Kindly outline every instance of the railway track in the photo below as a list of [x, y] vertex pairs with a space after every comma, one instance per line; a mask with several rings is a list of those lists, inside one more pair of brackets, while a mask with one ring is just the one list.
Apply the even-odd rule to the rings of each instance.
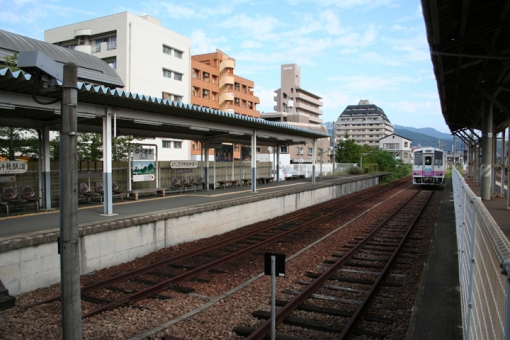
[[[324, 262], [329, 266], [320, 273], [305, 273], [305, 278], [297, 283], [305, 287], [300, 290], [290, 289], [284, 290], [283, 294], [294, 297], [287, 300], [276, 301], [279, 308], [276, 312], [276, 325], [286, 325], [278, 328], [276, 339], [302, 339], [300, 328], [313, 329], [323, 333], [321, 338], [347, 339], [353, 336], [382, 338], [386, 335], [375, 325], [392, 323], [391, 318], [386, 317], [385, 311], [398, 309], [392, 302], [396, 294], [382, 293], [380, 288], [384, 285], [399, 289], [405, 289], [395, 278], [406, 276], [406, 271], [412, 265], [409, 260], [421, 239], [419, 233], [413, 233], [434, 191], [417, 191], [405, 203], [398, 207], [388, 216], [380, 219], [360, 232], [346, 248], [332, 254], [332, 258]], [[256, 318], [265, 319], [256, 329], [240, 325], [234, 329], [237, 334], [246, 336], [249, 340], [266, 338], [271, 330], [270, 311], [259, 310], [252, 313]]]
[[[209, 275], [224, 274], [214, 268], [246, 254], [254, 252], [276, 242], [292, 242], [293, 239], [302, 237], [306, 234], [306, 230], [325, 220], [342, 215], [346, 218], [350, 215], [359, 214], [360, 210], [378, 200], [378, 196], [393, 190], [400, 190], [409, 184], [408, 179], [404, 179], [387, 185], [374, 187], [312, 207], [268, 223], [261, 228], [202, 247], [189, 252], [172, 257], [86, 286], [81, 288], [81, 295], [83, 303], [83, 319], [124, 305], [133, 304], [143, 299], [150, 298], [166, 299], [165, 295], [159, 293], [169, 290], [186, 293], [192, 292], [192, 290], [179, 286], [182, 282], [193, 279], [207, 283], [207, 279], [196, 278], [201, 274], [205, 273]], [[26, 307], [55, 302], [60, 300], [60, 295]]]

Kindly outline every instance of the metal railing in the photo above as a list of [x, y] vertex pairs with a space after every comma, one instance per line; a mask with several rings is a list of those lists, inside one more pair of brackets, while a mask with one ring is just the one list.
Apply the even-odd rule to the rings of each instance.
[[468, 186], [459, 172], [454, 167], [452, 176], [455, 211], [461, 293], [463, 328], [465, 339], [485, 339], [489, 340], [500, 339], [510, 340], [510, 287], [509, 283], [510, 263], [510, 243], [481, 201], [481, 198], [476, 196]]

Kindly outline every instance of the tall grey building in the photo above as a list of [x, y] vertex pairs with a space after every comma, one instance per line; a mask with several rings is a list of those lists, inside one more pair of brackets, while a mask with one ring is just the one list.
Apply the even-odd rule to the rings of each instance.
[[379, 140], [387, 135], [391, 135], [394, 131], [393, 126], [382, 109], [366, 100], [360, 100], [358, 105], [348, 105], [337, 120], [335, 124], [334, 134], [336, 143], [344, 137], [346, 133], [360, 145], [366, 144], [372, 147], [379, 148]]
[[274, 98], [276, 104], [274, 108], [276, 112], [283, 112], [295, 116], [291, 121], [300, 122], [305, 122], [313, 124], [322, 124], [322, 117], [323, 111], [319, 108], [324, 105], [321, 100], [322, 98], [301, 88], [301, 81], [300, 66], [296, 64], [286, 64], [281, 66], [281, 88], [275, 91], [276, 95]]
[[[324, 125], [321, 117], [323, 113], [320, 108], [322, 105], [321, 97], [316, 95], [301, 88], [301, 81], [300, 66], [296, 64], [286, 64], [281, 66], [281, 88], [275, 91], [276, 95], [274, 98], [276, 104], [274, 108], [276, 112], [261, 112], [260, 117], [269, 121], [285, 123], [299, 127], [323, 132], [327, 133], [327, 127]], [[280, 154], [288, 154], [291, 163], [312, 163], [313, 150], [313, 144], [293, 145], [282, 145], [278, 146]], [[317, 141], [315, 150], [317, 155], [321, 154], [325, 150], [329, 150], [329, 138], [322, 138]], [[267, 153], [267, 147], [261, 147], [260, 153]]]

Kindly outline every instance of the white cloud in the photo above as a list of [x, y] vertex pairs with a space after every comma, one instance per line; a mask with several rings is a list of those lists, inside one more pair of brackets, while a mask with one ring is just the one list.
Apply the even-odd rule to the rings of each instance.
[[430, 53], [428, 50], [428, 45], [424, 34], [420, 34], [413, 37], [405, 39], [400, 39], [385, 37], [382, 38], [382, 41], [387, 43], [391, 48], [397, 51], [401, 51], [406, 53], [402, 57], [409, 61], [421, 61], [430, 60]]
[[340, 85], [337, 85], [336, 89], [349, 93], [358, 93], [364, 94], [373, 91], [384, 91], [397, 88], [402, 84], [411, 84], [419, 82], [421, 79], [408, 76], [348, 76], [346, 77], [338, 76], [336, 77], [330, 77], [326, 79], [329, 81], [338, 81]]
[[293, 5], [298, 5], [301, 3], [311, 3], [321, 7], [334, 6], [341, 9], [350, 9], [355, 8], [366, 11], [371, 10], [378, 7], [385, 6], [389, 6], [393, 7], [397, 6], [394, 0], [337, 0], [287, 0], [287, 2]]
[[257, 36], [259, 40], [264, 39], [264, 36], [270, 34], [276, 27], [284, 25], [278, 21], [280, 20], [270, 16], [263, 16], [259, 15], [249, 16], [245, 14], [239, 14], [230, 17], [223, 21], [218, 24], [218, 26], [228, 28], [232, 28], [236, 30], [230, 33], [235, 33], [242, 36], [251, 36], [249, 37]]
[[203, 30], [199, 29], [192, 32], [191, 37], [190, 37], [192, 42], [191, 53], [192, 55], [199, 54], [210, 53], [216, 51], [216, 46], [214, 42], [208, 37], [206, 35]]
[[273, 92], [278, 89], [277, 88], [273, 89], [266, 89], [266, 88], [255, 85], [254, 92], [255, 96], [259, 97], [260, 101], [260, 105], [257, 105], [257, 109], [261, 112], [274, 112], [274, 105], [275, 107], [276, 103], [274, 100], [275, 93]]
[[223, 6], [221, 3], [217, 3], [215, 7], [207, 7], [192, 2], [188, 2], [184, 5], [174, 2], [163, 1], [159, 2], [153, 2], [143, 5], [151, 7], [150, 13], [159, 12], [159, 8], [163, 8], [166, 10], [164, 14], [169, 17], [173, 18], [192, 19], [202, 19], [229, 14], [232, 10], [232, 6], [230, 5]]

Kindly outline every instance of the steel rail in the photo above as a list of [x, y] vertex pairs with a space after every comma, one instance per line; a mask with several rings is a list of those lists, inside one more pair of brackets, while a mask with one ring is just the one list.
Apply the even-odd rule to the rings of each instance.
[[405, 234], [402, 238], [397, 247], [373, 284], [369, 291], [365, 296], [360, 305], [358, 305], [353, 315], [347, 324], [343, 329], [342, 332], [337, 339], [340, 340], [346, 339], [351, 336], [354, 331], [354, 326], [357, 324], [360, 317], [368, 307], [370, 302], [373, 298], [384, 280], [390, 271], [389, 270], [397, 256], [403, 247], [414, 227], [423, 213], [433, 195], [434, 191], [431, 191], [431, 193], [421, 208], [419, 212], [410, 224]]
[[[334, 264], [329, 269], [324, 272], [284, 306], [277, 311], [275, 318], [275, 325], [277, 326], [284, 321], [284, 319], [297, 309], [297, 307], [305, 301], [327, 281], [332, 275], [336, 273], [337, 269], [342, 266], [366, 243], [399, 212], [422, 190], [420, 189], [409, 198], [409, 199], [404, 202], [391, 214], [387, 217], [356, 245]], [[265, 338], [270, 331], [271, 325], [271, 320], [266, 320], [253, 332], [245, 340], [261, 340]]]
[[[276, 226], [287, 222], [292, 221], [311, 214], [311, 213], [329, 208], [347, 200], [352, 200], [352, 197], [345, 197], [339, 201], [336, 200], [330, 204], [319, 206], [311, 210], [284, 218], [274, 223], [250, 232], [211, 244], [189, 252], [184, 254], [175, 256], [169, 259], [157, 262], [150, 265], [127, 272], [97, 283], [92, 284], [81, 288], [81, 295], [86, 295], [98, 290], [119, 282], [125, 281], [130, 279], [161, 268], [170, 264], [207, 252], [252, 236], [275, 227]], [[387, 185], [381, 190], [367, 197], [361, 199], [344, 207], [347, 208], [362, 201], [373, 197], [406, 183], [403, 179], [393, 186]], [[25, 306], [26, 309], [37, 305], [51, 303], [60, 300], [61, 296], [55, 296], [48, 299]], [[358, 192], [356, 196], [361, 196], [368, 192]], [[374, 187], [375, 190], [381, 187]]]
[[[311, 225], [328, 218], [347, 208], [359, 203], [358, 201], [347, 206], [342, 207], [313, 220], [307, 222], [297, 227], [279, 234], [243, 249], [199, 267], [189, 270], [184, 273], [163, 281], [153, 286], [148, 288], [116, 300], [108, 304], [102, 306], [82, 315], [82, 319], [122, 305], [139, 301], [165, 290], [172, 285], [193, 277], [226, 262], [230, 261], [232, 259], [253, 251], [263, 246]], [[364, 199], [367, 199], [375, 195], [373, 195]]]

